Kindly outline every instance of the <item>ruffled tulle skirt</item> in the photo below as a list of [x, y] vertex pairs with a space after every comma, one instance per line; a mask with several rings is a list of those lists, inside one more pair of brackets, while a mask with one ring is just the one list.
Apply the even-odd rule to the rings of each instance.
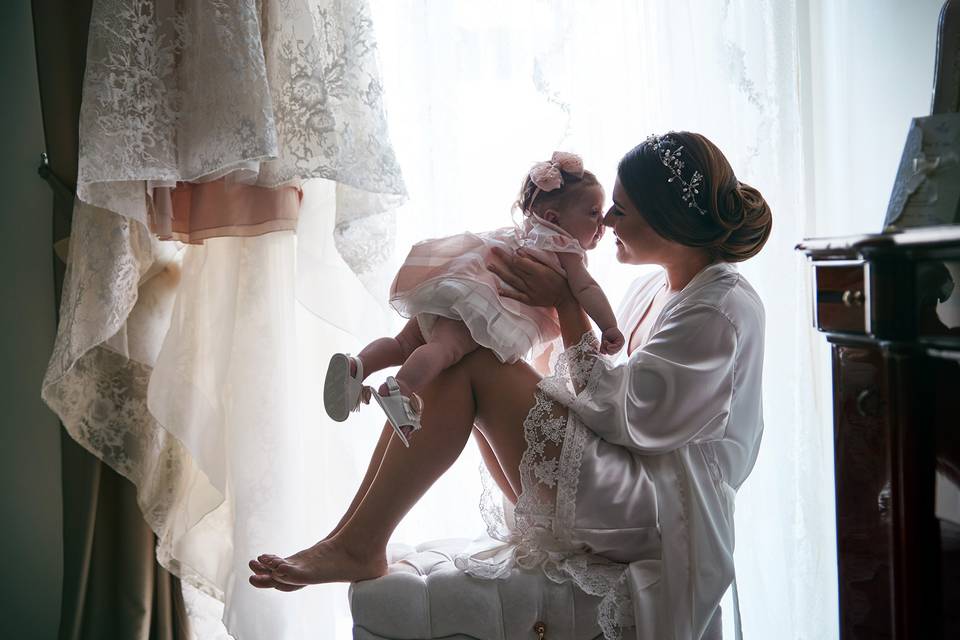
[[426, 339], [437, 316], [463, 321], [478, 344], [493, 351], [502, 362], [511, 363], [523, 358], [535, 345], [547, 343], [559, 336], [559, 325], [555, 310], [549, 308], [535, 307], [499, 295], [498, 290], [504, 286], [504, 282], [486, 267], [494, 260], [492, 249], [498, 247], [508, 251], [516, 250], [521, 244], [515, 229], [505, 228], [481, 234], [466, 233], [444, 238], [427, 240], [413, 246], [395, 278], [390, 291], [390, 305], [404, 317], [417, 318]]

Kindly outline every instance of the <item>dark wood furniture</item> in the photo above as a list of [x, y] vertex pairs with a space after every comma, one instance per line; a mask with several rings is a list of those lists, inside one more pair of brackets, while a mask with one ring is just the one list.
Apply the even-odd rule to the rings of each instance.
[[808, 240], [797, 247], [809, 257], [814, 280], [813, 322], [832, 345], [836, 499], [840, 624], [842, 640], [897, 638], [960, 638], [960, 225], [838, 239]]

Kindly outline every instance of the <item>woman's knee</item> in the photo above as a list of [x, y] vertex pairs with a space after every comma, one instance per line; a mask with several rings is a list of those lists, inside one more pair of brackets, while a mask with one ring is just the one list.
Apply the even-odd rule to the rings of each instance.
[[459, 367], [464, 370], [465, 374], [473, 378], [480, 378], [490, 375], [498, 369], [505, 366], [496, 356], [491, 350], [484, 348], [478, 348], [469, 353], [462, 358], [458, 364]]
[[520, 361], [510, 364], [506, 364], [500, 361], [494, 353], [487, 348], [477, 349], [461, 359], [460, 364], [468, 376], [475, 394], [483, 396], [526, 396], [536, 385], [541, 377], [524, 361]]

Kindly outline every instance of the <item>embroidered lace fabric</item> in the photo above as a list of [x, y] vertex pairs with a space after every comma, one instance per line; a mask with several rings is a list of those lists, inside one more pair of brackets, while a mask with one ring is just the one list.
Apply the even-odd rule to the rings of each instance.
[[[174, 186], [177, 181], [205, 181], [223, 177], [263, 187], [275, 187], [320, 177], [338, 182], [336, 230], [339, 248], [350, 267], [361, 273], [388, 250], [393, 234], [373, 234], [379, 246], [359, 246], [352, 224], [390, 211], [401, 203], [406, 190], [387, 132], [370, 12], [366, 0], [237, 0], [100, 0], [93, 3], [80, 123], [78, 196], [82, 200], [147, 223], [147, 190], [154, 186]], [[389, 214], [379, 223], [392, 225]]]
[[[236, 582], [245, 578], [235, 570], [254, 549], [294, 547], [291, 530], [277, 514], [297, 512], [293, 506], [273, 507], [274, 498], [296, 502], [289, 474], [223, 474], [257, 445], [277, 457], [299, 449], [287, 401], [292, 379], [284, 370], [293, 333], [284, 314], [294, 307], [295, 238], [289, 228], [252, 238], [231, 237], [188, 248], [158, 240], [149, 230], [149, 195], [155, 187], [220, 180], [265, 188], [312, 186], [318, 182], [330, 187], [329, 214], [335, 246], [355, 276], [371, 272], [389, 256], [395, 237], [394, 209], [406, 197], [403, 179], [388, 137], [367, 0], [93, 0], [80, 120], [77, 192], [57, 337], [41, 392], [74, 440], [137, 485], [138, 505], [158, 538], [157, 559], [181, 579], [211, 596], [237, 603], [226, 610], [238, 632], [274, 624], [277, 637], [299, 637], [289, 610], [274, 602], [253, 608]], [[213, 417], [199, 433], [180, 417], [202, 415], [200, 403], [183, 407], [183, 385], [194, 382], [219, 384], [208, 398]], [[173, 372], [182, 353], [198, 353], [189, 376], [179, 379], [158, 375], [158, 364]], [[238, 389], [259, 388], [266, 400], [254, 404]], [[218, 450], [224, 459], [213, 465], [197, 451]], [[213, 302], [207, 292], [234, 292]], [[204, 360], [201, 356], [214, 352], [232, 357]], [[233, 278], [234, 287], [222, 287], [222, 278]], [[237, 521], [256, 523], [240, 531]]]
[[571, 581], [585, 593], [599, 597], [598, 623], [606, 639], [621, 638], [623, 628], [633, 627], [632, 607], [627, 584], [626, 566], [590, 553], [574, 541], [572, 536], [582, 455], [589, 431], [568, 408], [578, 393], [594, 386], [602, 369], [598, 342], [591, 332], [559, 356], [553, 375], [546, 377], [538, 384], [534, 404], [523, 423], [527, 447], [520, 464], [522, 492], [512, 510], [486, 471], [481, 474], [484, 481], [480, 507], [490, 537], [505, 543], [505, 547], [457, 558], [457, 566], [474, 576], [488, 579], [507, 578], [514, 568], [541, 569], [550, 580], [560, 583]]
[[146, 520], [158, 537], [157, 557], [164, 566], [210, 595], [223, 599], [222, 589], [174, 556], [174, 546], [180, 535], [223, 500], [214, 492], [194, 492], [193, 511], [186, 512], [177, 506], [195, 487], [206, 485], [206, 480], [182, 444], [158, 424], [147, 408], [147, 390], [154, 362], [169, 320], [179, 272], [179, 252], [169, 243], [160, 243], [142, 225], [125, 217], [80, 202], [76, 205], [70, 247], [99, 246], [99, 251], [71, 251], [62, 298], [60, 328], [43, 384], [42, 397], [60, 418], [71, 437], [137, 486], [137, 501]]

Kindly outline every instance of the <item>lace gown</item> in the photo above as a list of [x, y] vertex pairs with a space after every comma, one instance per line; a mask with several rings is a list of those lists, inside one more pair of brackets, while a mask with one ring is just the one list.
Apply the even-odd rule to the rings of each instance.
[[[473, 550], [457, 559], [458, 567], [480, 578], [506, 578], [515, 567], [540, 567], [553, 581], [574, 581], [583, 591], [601, 597], [598, 621], [607, 638], [634, 637], [638, 640], [721, 637], [719, 601], [733, 580], [733, 509], [735, 492], [752, 470], [762, 434], [761, 382], [765, 312], [757, 295], [732, 264], [709, 265], [664, 306], [643, 346], [615, 361], [599, 355], [592, 333], [562, 354], [554, 374], [540, 382], [524, 426], [528, 447], [521, 461], [522, 492], [515, 508], [485, 492], [483, 508], [489, 535], [504, 544]], [[634, 327], [664, 278], [660, 273], [636, 281], [620, 310], [618, 324], [626, 329]]]
[[464, 321], [476, 342], [494, 352], [501, 361], [511, 363], [523, 358], [531, 349], [555, 339], [561, 334], [555, 310], [539, 307], [533, 307], [499, 295], [497, 290], [505, 283], [486, 268], [492, 260], [491, 249], [496, 246], [510, 253], [521, 247], [539, 257], [557, 271], [563, 273], [557, 252], [575, 253], [586, 259], [579, 242], [558, 226], [534, 216], [525, 218], [523, 229], [507, 227], [479, 234], [466, 233], [443, 238], [426, 240], [413, 246], [396, 276], [390, 289], [390, 305], [405, 317], [416, 317], [424, 336], [428, 337], [435, 318], [441, 316]]

